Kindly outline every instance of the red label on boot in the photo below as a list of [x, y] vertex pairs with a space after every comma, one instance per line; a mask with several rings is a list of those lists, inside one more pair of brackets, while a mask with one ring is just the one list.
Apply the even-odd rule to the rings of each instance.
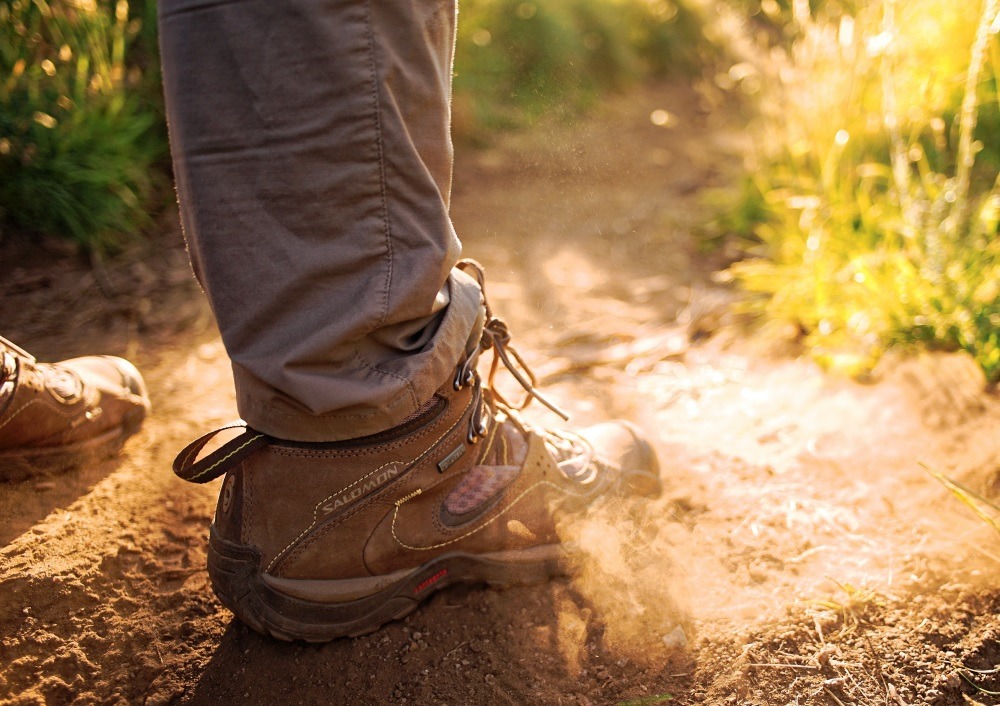
[[417, 594], [425, 590], [435, 584], [441, 579], [447, 575], [448, 571], [447, 569], [442, 569], [427, 579], [422, 582], [414, 589], [413, 593]]

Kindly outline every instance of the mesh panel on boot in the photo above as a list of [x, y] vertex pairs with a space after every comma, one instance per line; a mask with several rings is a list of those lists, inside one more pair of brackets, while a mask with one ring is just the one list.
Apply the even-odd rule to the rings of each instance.
[[516, 480], [527, 452], [527, 442], [521, 432], [509, 422], [505, 424], [501, 420], [500, 425], [490, 451], [481, 464], [470, 469], [445, 500], [445, 511], [455, 515], [460, 515], [471, 511], [488, 501], [505, 488]]
[[471, 511], [487, 501], [497, 493], [515, 480], [520, 470], [519, 466], [487, 466], [479, 465], [469, 470], [459, 484], [447, 497], [445, 503], [445, 510], [455, 515], [460, 515]]

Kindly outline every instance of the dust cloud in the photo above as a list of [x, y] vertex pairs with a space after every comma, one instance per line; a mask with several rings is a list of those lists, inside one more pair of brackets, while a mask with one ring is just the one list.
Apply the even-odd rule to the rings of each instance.
[[[719, 640], [801, 611], [824, 623], [876, 606], [931, 594], [959, 579], [966, 585], [995, 585], [1000, 576], [1000, 558], [995, 531], [972, 514], [920, 466], [928, 463], [987, 497], [995, 497], [1000, 455], [995, 399], [983, 393], [983, 382], [965, 356], [937, 356], [896, 362], [878, 386], [818, 377], [811, 364], [797, 362], [716, 374], [714, 385], [694, 383], [653, 414], [664, 461], [665, 496], [657, 501], [608, 497], [580, 516], [564, 519], [559, 532], [578, 565], [570, 584], [575, 599], [558, 606], [559, 646], [569, 670], [579, 663], [581, 636], [599, 637], [607, 651], [640, 664], [662, 663], [666, 651], [695, 650], [699, 639]], [[649, 397], [662, 397], [678, 376], [665, 369], [644, 375], [642, 388]], [[698, 361], [689, 360], [686, 374], [698, 378]]]
[[605, 649], [638, 663], [651, 663], [662, 658], [664, 651], [686, 647], [693, 635], [688, 578], [681, 553], [670, 537], [678, 535], [678, 526], [663, 515], [662, 503], [611, 496], [598, 502], [582, 515], [564, 519], [559, 528], [560, 537], [573, 557], [576, 569], [571, 583], [581, 605], [561, 605], [558, 617], [560, 628], [560, 648], [572, 669], [579, 630], [563, 630], [565, 624], [599, 623], [603, 631], [602, 639]]

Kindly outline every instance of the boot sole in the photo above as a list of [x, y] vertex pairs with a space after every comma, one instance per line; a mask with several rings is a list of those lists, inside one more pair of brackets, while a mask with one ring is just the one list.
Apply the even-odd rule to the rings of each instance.
[[146, 416], [145, 410], [138, 410], [126, 414], [121, 425], [110, 430], [99, 436], [72, 444], [54, 447], [29, 447], [10, 449], [0, 451], [0, 481], [15, 482], [26, 480], [30, 477], [53, 475], [68, 471], [85, 463], [101, 461], [117, 454], [123, 446], [126, 440], [139, 431]]
[[[214, 591], [222, 603], [242, 621], [255, 630], [281, 640], [292, 641], [323, 642], [342, 637], [357, 637], [371, 632], [391, 621], [405, 617], [436, 592], [456, 583], [486, 584], [496, 587], [541, 583], [555, 576], [569, 574], [570, 565], [564, 550], [556, 544], [524, 550], [478, 555], [455, 553], [440, 556], [410, 571], [398, 572], [399, 578], [376, 592], [356, 599], [336, 602], [311, 600], [289, 595], [268, 582], [260, 569], [261, 555], [255, 548], [226, 540], [219, 535], [213, 523], [209, 540], [208, 571]], [[310, 586], [325, 585], [331, 595], [356, 588], [357, 580], [301, 582]]]

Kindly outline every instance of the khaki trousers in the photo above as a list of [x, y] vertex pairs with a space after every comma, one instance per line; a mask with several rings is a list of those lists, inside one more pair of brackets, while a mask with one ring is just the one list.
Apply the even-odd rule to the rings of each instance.
[[182, 221], [195, 273], [208, 295], [232, 363], [240, 415], [254, 428], [280, 438], [302, 441], [334, 441], [372, 434], [395, 426], [425, 403], [450, 376], [479, 319], [481, 294], [475, 280], [453, 269], [461, 247], [448, 216], [453, 157], [450, 135], [450, 92], [456, 17], [455, 0], [159, 0], [161, 48], [171, 146]]

